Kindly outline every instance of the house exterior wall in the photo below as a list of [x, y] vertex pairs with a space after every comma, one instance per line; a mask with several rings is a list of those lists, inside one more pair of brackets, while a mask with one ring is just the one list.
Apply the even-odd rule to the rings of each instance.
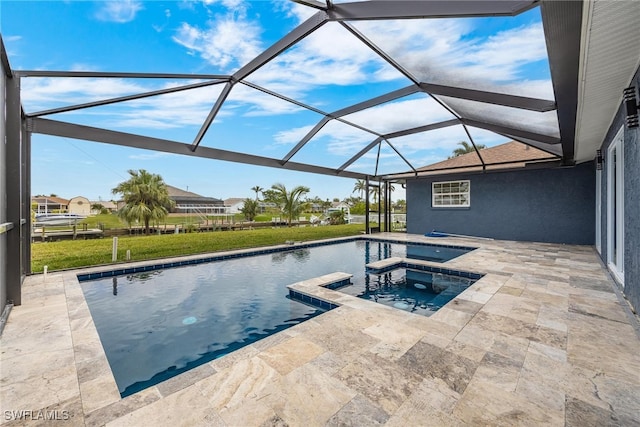
[[[605, 171], [607, 166], [606, 153], [619, 130], [623, 128], [624, 138], [624, 287], [620, 285], [626, 297], [637, 312], [640, 312], [640, 258], [637, 253], [640, 246], [640, 172], [638, 168], [640, 164], [640, 128], [629, 129], [625, 125], [625, 111], [623, 106], [621, 105], [610, 127], [601, 147], [602, 151], [605, 155]], [[601, 248], [600, 255], [604, 263], [607, 264], [607, 203], [608, 189], [607, 173], [602, 173], [601, 191], [602, 197], [602, 205], [600, 210], [601, 224]], [[640, 68], [631, 81], [630, 86], [640, 87]]]
[[87, 198], [80, 196], [72, 198], [69, 202], [68, 208], [69, 213], [87, 216], [91, 215], [91, 203]]
[[[407, 180], [407, 233], [422, 234], [435, 230], [449, 233], [510, 240], [574, 244], [593, 244], [595, 239], [595, 175], [593, 162], [588, 162], [572, 168], [559, 168], [497, 172], [482, 174], [460, 174]], [[470, 208], [432, 208], [432, 182], [470, 179]]]
[[229, 205], [228, 207], [229, 209], [229, 213], [233, 214], [238, 213], [240, 213], [242, 208], [244, 207], [244, 201]]

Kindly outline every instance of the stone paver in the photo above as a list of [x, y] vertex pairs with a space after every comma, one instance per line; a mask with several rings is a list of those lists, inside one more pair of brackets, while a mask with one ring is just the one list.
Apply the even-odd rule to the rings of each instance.
[[156, 425], [257, 426], [385, 425], [389, 426], [540, 425], [640, 425], [640, 345], [637, 318], [631, 317], [592, 247], [452, 238], [436, 239], [416, 235], [388, 234], [395, 239], [472, 246], [479, 249], [446, 263], [448, 268], [482, 273], [486, 276], [429, 318], [396, 310], [320, 287], [324, 279], [316, 278], [293, 285], [301, 292], [339, 304], [338, 308], [124, 399], [120, 397], [91, 316], [74, 271], [26, 278], [22, 305], [13, 309], [0, 341], [0, 425], [51, 425], [55, 416], [55, 425], [118, 426]]

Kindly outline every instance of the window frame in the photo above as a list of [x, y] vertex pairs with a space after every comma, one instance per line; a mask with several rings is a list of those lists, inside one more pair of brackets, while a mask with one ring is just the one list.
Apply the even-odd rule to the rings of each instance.
[[[432, 201], [431, 208], [470, 208], [470, 180], [457, 180], [453, 181], [436, 181], [432, 182]], [[455, 204], [451, 203], [447, 204], [436, 204], [436, 195], [441, 195], [458, 196], [462, 195], [466, 196], [466, 204]], [[436, 185], [441, 185], [444, 184], [458, 184], [458, 187], [465, 183], [467, 186], [467, 191], [463, 192], [459, 191], [455, 192], [440, 192], [436, 193]]]

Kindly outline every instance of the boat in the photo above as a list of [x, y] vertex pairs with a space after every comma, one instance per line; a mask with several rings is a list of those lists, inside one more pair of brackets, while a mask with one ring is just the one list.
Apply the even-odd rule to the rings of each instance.
[[87, 217], [82, 215], [69, 213], [44, 213], [40, 214], [35, 214], [34, 225], [41, 226], [50, 226], [71, 225], [75, 224]]

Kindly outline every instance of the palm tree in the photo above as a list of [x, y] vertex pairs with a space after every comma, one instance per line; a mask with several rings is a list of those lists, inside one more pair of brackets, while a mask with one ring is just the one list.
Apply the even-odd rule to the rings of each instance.
[[253, 187], [250, 189], [256, 193], [256, 202], [259, 198], [259, 193], [260, 193], [265, 189], [257, 185]]
[[373, 196], [373, 199], [374, 203], [377, 203], [378, 198], [380, 190], [380, 187], [376, 185], [377, 186], [374, 186], [370, 187], [369, 193]]
[[136, 220], [144, 223], [145, 229], [145, 233], [148, 235], [150, 231], [149, 226], [150, 221], [159, 221], [165, 218], [168, 214], [168, 210], [175, 203], [169, 198], [168, 189], [161, 176], [157, 174], [152, 174], [143, 169], [138, 171], [132, 170], [128, 171], [130, 178], [112, 189], [112, 194], [122, 194], [125, 205], [119, 210], [118, 215], [130, 224]]
[[257, 214], [258, 205], [258, 201], [248, 198], [245, 199], [243, 207], [239, 210], [244, 214], [246, 221], [253, 221]]
[[303, 186], [297, 186], [289, 192], [284, 185], [285, 184], [277, 183], [272, 185], [272, 189], [277, 195], [277, 199], [283, 212], [288, 217], [288, 224], [290, 227], [294, 217], [298, 216], [302, 211], [304, 204], [301, 199], [305, 195], [310, 192], [310, 188]]
[[[468, 153], [475, 152], [475, 149], [472, 144], [467, 143], [469, 142], [463, 141], [461, 141], [457, 144], [461, 146], [461, 148], [457, 148], [453, 151], [453, 155], [449, 158], [457, 157]], [[477, 144], [476, 146], [478, 150], [480, 150], [486, 148], [486, 146], [482, 144]]]
[[360, 195], [361, 199], [363, 197], [366, 191], [366, 182], [363, 180], [357, 180], [354, 186], [352, 193], [356, 193], [356, 192]]

